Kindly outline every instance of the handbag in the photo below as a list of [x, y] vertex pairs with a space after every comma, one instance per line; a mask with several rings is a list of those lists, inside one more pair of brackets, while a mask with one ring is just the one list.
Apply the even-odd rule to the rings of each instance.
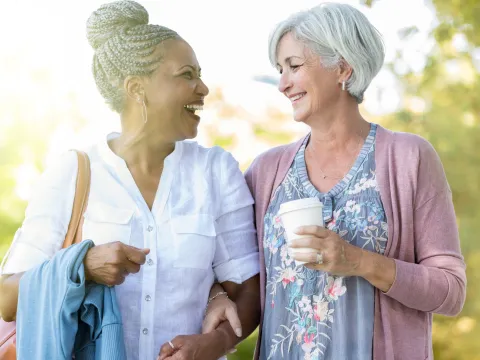
[[[63, 249], [82, 241], [81, 230], [83, 222], [83, 215], [87, 205], [90, 187], [91, 176], [90, 171], [90, 162], [87, 154], [81, 151], [75, 150], [78, 160], [78, 171], [76, 181], [75, 194], [71, 216], [68, 228], [63, 245]], [[16, 322], [5, 322], [0, 317], [0, 360], [16, 360]]]

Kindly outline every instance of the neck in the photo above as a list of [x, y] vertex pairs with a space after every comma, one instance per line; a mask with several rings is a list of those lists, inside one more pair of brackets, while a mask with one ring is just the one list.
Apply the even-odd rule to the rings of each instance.
[[153, 173], [163, 168], [165, 158], [175, 150], [175, 141], [164, 138], [160, 138], [148, 131], [143, 122], [135, 122], [142, 125], [139, 128], [127, 126], [122, 120], [122, 132], [120, 136], [112, 140], [109, 145], [114, 153], [123, 159], [126, 163], [129, 169], [136, 168], [145, 173]]
[[358, 151], [358, 144], [364, 141], [368, 134], [370, 129], [370, 125], [360, 114], [357, 103], [353, 106], [341, 106], [337, 107], [331, 111], [324, 112], [320, 115], [313, 118], [308, 122], [311, 127], [311, 136], [309, 146], [312, 146], [317, 153], [340, 152], [349, 152], [349, 150]]
[[144, 140], [136, 143], [128, 147], [124, 146], [123, 134], [121, 136], [117, 138], [116, 145], [112, 145], [112, 150], [117, 153], [117, 155], [123, 158], [129, 168], [139, 168], [144, 173], [153, 173], [163, 168], [165, 158], [175, 150], [175, 142], [158, 141], [154, 144], [151, 144]]

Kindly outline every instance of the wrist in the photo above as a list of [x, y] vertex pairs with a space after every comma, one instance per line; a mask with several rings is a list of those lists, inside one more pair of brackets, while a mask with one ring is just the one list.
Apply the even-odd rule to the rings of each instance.
[[229, 299], [227, 292], [223, 291], [219, 291], [221, 292], [218, 292], [209, 297], [205, 308], [205, 314], [209, 313], [208, 312], [208, 310], [212, 302], [214, 302], [216, 299], [224, 297], [228, 299]]
[[209, 297], [207, 304], [207, 306], [213, 301], [217, 298], [223, 296], [227, 298], [228, 300], [228, 293], [224, 291], [219, 291], [221, 292], [218, 292]]
[[212, 286], [212, 287], [209, 294], [209, 298], [220, 292], [223, 292], [224, 290], [224, 288], [218, 283], [214, 283]]
[[359, 267], [359, 272], [358, 276], [362, 277], [375, 287], [385, 293], [389, 291], [396, 277], [396, 265], [394, 260], [383, 255], [363, 250], [362, 251], [361, 265]]
[[90, 271], [89, 272], [88, 259], [87, 260], [88, 251], [87, 254], [84, 259], [83, 261], [84, 273], [85, 277], [85, 281], [91, 281], [92, 277]]
[[356, 276], [364, 277], [367, 281], [371, 282], [370, 280], [375, 272], [374, 269], [375, 265], [373, 260], [375, 260], [371, 258], [371, 255], [375, 255], [374, 254], [365, 250], [358, 248], [359, 252], [359, 257]]
[[218, 357], [224, 356], [228, 351], [236, 345], [233, 341], [231, 336], [223, 329], [218, 328], [211, 332], [206, 334], [206, 335], [210, 336], [210, 345], [212, 349], [219, 349]]

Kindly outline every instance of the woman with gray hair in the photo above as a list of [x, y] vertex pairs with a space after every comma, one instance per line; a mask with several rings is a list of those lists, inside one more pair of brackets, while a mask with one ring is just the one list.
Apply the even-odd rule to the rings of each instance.
[[[291, 101], [294, 120], [310, 126], [311, 132], [298, 142], [274, 148], [259, 156], [247, 171], [246, 178], [255, 199], [257, 233], [261, 259], [262, 321], [256, 359], [379, 359], [432, 359], [432, 314], [456, 315], [461, 311], [465, 298], [466, 277], [450, 190], [438, 155], [427, 141], [415, 135], [390, 131], [363, 118], [359, 110], [366, 89], [384, 62], [384, 48], [380, 34], [361, 12], [347, 4], [324, 3], [309, 10], [296, 13], [277, 25], [270, 38], [270, 60], [280, 73], [279, 91]], [[305, 226], [295, 230], [301, 236], [287, 245], [284, 226], [278, 216], [280, 204], [304, 198], [318, 199], [323, 205], [324, 226]], [[297, 266], [295, 260], [307, 263]]]
[[[96, 245], [87, 251], [84, 261], [86, 281], [115, 287], [122, 320], [127, 359], [218, 359], [256, 328], [259, 321], [259, 276], [258, 249], [255, 238], [253, 199], [236, 161], [230, 154], [219, 148], [203, 148], [195, 142], [182, 141], [196, 136], [204, 101], [209, 92], [201, 77], [201, 70], [192, 47], [174, 31], [162, 26], [149, 24], [148, 11], [135, 1], [123, 0], [103, 5], [90, 16], [87, 23], [87, 38], [94, 50], [93, 73], [99, 91], [111, 108], [120, 114], [122, 133], [111, 133], [104, 141], [89, 150], [92, 182], [82, 228], [82, 240], [91, 239]], [[0, 294], [0, 311], [4, 320], [15, 320], [19, 283], [25, 271], [51, 260], [61, 249], [72, 210], [77, 172], [77, 157], [70, 151], [57, 164], [46, 171], [27, 208], [25, 221], [17, 233], [1, 268]], [[210, 319], [227, 320], [212, 332], [202, 334], [202, 322]], [[214, 280], [222, 284], [225, 291], [217, 291]]]

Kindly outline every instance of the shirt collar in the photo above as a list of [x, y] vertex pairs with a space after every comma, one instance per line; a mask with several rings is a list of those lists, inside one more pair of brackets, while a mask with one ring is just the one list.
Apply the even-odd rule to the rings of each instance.
[[[108, 165], [113, 167], [117, 169], [126, 168], [126, 164], [124, 160], [113, 152], [109, 146], [107, 142], [120, 136], [120, 132], [112, 132], [107, 135], [104, 141], [99, 144], [99, 154], [101, 159]], [[180, 160], [182, 155], [183, 149], [183, 142], [176, 142], [175, 145], [174, 151], [166, 157], [165, 161], [164, 168], [167, 168], [167, 165], [172, 165], [177, 164]]]

